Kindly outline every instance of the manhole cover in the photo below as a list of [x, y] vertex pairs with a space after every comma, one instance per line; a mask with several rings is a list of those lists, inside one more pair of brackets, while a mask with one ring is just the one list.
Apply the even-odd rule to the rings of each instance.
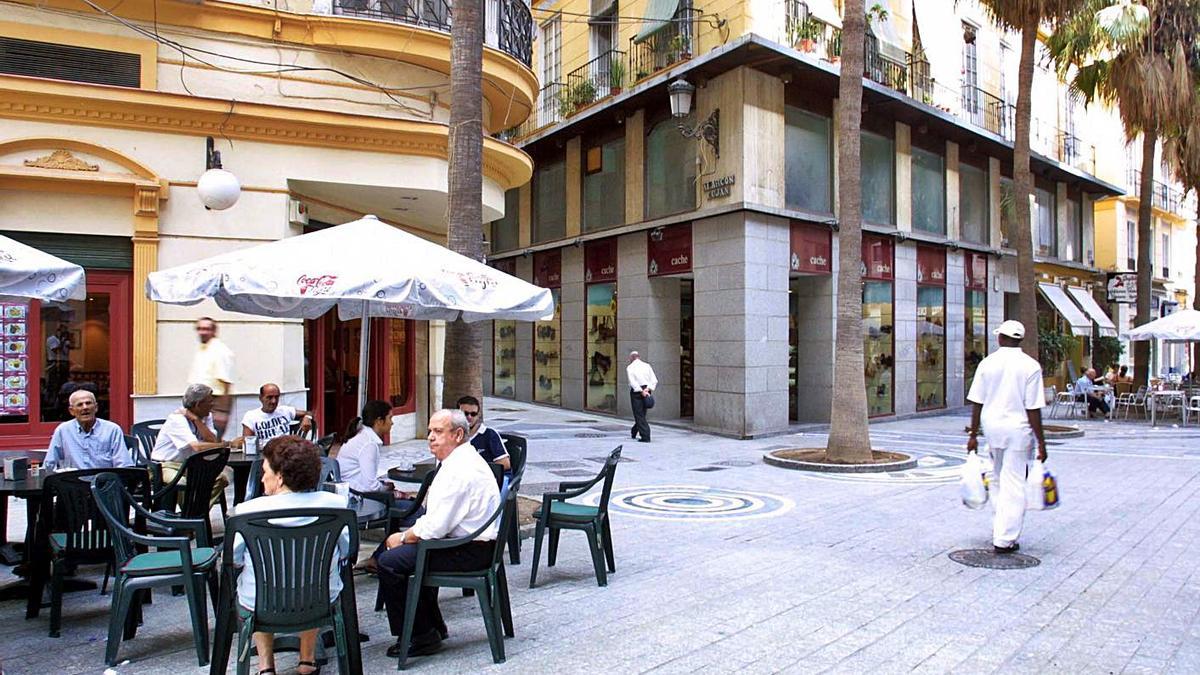
[[730, 467], [720, 466], [706, 466], [690, 469], [690, 471], [703, 472], [712, 472], [726, 470]]
[[505, 421], [503, 422], [508, 422], [519, 421], [515, 418], [501, 417], [491, 418], [489, 421], [496, 422]]
[[[589, 457], [583, 458], [588, 461], [593, 462], [600, 464], [605, 464], [608, 460], [608, 456], [600, 456], [596, 457]], [[617, 461], [621, 463], [630, 462], [635, 462], [638, 460], [628, 457], [620, 457]]]
[[578, 433], [574, 434], [574, 437], [579, 438], [605, 438], [607, 434], [599, 433], [586, 433]]
[[570, 419], [565, 421], [568, 423], [577, 424], [585, 423], [590, 424], [598, 422], [592, 419]]
[[539, 462], [528, 462], [528, 464], [536, 467], [548, 469], [548, 470], [574, 468], [578, 468], [583, 466], [579, 461], [541, 461]]
[[565, 470], [553, 470], [549, 472], [562, 477], [592, 477], [595, 475], [593, 472], [579, 469], [569, 469]]
[[950, 552], [949, 556], [953, 561], [968, 566], [995, 569], [1021, 569], [1034, 567], [1040, 565], [1040, 560], [1032, 556], [1019, 553], [1003, 554], [997, 554], [991, 549], [967, 549]]
[[488, 411], [495, 412], [521, 412], [522, 409], [511, 408], [507, 407], [490, 407]]
[[727, 467], [742, 468], [756, 466], [757, 462], [746, 460], [729, 460], [725, 461], [717, 462], [714, 465]]

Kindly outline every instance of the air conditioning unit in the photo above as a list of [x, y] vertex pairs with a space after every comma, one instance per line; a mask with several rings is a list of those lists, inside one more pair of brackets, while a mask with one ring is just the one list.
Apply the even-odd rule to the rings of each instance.
[[306, 205], [301, 201], [293, 198], [289, 198], [289, 224], [299, 226], [307, 226], [309, 223], [309, 217]]

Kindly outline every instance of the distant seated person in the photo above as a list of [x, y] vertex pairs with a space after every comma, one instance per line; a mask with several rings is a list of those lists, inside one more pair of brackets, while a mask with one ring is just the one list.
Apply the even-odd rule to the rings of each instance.
[[385, 401], [371, 400], [364, 405], [360, 416], [351, 420], [341, 439], [342, 445], [336, 457], [342, 481], [348, 483], [350, 488], [360, 493], [391, 492], [394, 488], [393, 483], [379, 479], [380, 454], [385, 440], [389, 435], [392, 427], [391, 406]]
[[[319, 449], [312, 442], [290, 435], [272, 438], [262, 449], [263, 463], [262, 481], [265, 495], [242, 503], [234, 509], [233, 515], [299, 508], [348, 508], [346, 497], [320, 490], [321, 458]], [[252, 556], [246, 555], [245, 541], [238, 534], [234, 543], [234, 564], [243, 567], [237, 581], [238, 604], [246, 610], [254, 611], [256, 598], [256, 582]], [[296, 672], [305, 675], [319, 672], [320, 668], [316, 662], [316, 644], [319, 628], [299, 632], [299, 663]], [[255, 631], [254, 640], [257, 648], [259, 673], [275, 673], [273, 634]], [[329, 576], [330, 603], [335, 602], [343, 587], [337, 561], [349, 554], [349, 532], [344, 530], [338, 542], [338, 553], [331, 566]], [[272, 524], [302, 526], [312, 521], [307, 518], [297, 518]]]
[[133, 464], [130, 452], [124, 441], [123, 431], [117, 424], [97, 417], [97, 403], [95, 395], [87, 389], [77, 389], [70, 395], [68, 410], [74, 419], [60, 424], [54, 431], [45, 460], [46, 468], [97, 469], [127, 467]]
[[1118, 374], [1116, 366], [1108, 366], [1104, 375], [1104, 380], [1105, 384], [1111, 385], [1118, 382]]
[[276, 437], [290, 434], [292, 421], [300, 421], [299, 432], [303, 434], [312, 428], [312, 420], [309, 412], [280, 404], [281, 389], [275, 384], [268, 383], [261, 386], [259, 397], [261, 408], [247, 411], [242, 420], [242, 436], [255, 436], [261, 445]]
[[1119, 367], [1118, 376], [1118, 382], [1125, 383], [1133, 383], [1134, 379], [1131, 373], [1129, 373], [1129, 369], [1127, 365], [1123, 365]]
[[[150, 459], [161, 464], [164, 483], [169, 483], [178, 473], [184, 460], [192, 454], [218, 448], [240, 448], [243, 442], [240, 437], [231, 441], [223, 441], [218, 438], [213, 422], [212, 411], [215, 401], [212, 389], [205, 384], [190, 384], [182, 396], [182, 407], [167, 416], [161, 427]], [[213, 504], [220, 497], [229, 481], [228, 469], [218, 479], [213, 489]]]
[[1092, 418], [1094, 413], [1099, 411], [1102, 417], [1106, 417], [1111, 410], [1101, 391], [1096, 388], [1095, 381], [1097, 374], [1094, 368], [1089, 368], [1075, 383], [1076, 401], [1086, 402], [1088, 407], [1088, 418]]
[[476, 398], [468, 395], [460, 398], [457, 402], [458, 409], [465, 415], [470, 425], [467, 440], [487, 462], [501, 465], [505, 471], [506, 475], [511, 475], [511, 460], [503, 441], [498, 432], [486, 426], [483, 422], [483, 413], [480, 401]]

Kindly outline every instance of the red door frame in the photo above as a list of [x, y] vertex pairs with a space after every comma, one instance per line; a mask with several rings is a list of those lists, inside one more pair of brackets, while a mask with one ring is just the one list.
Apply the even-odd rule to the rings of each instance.
[[[106, 292], [110, 298], [110, 323], [109, 400], [111, 421], [127, 430], [132, 420], [131, 384], [132, 380], [132, 313], [131, 274], [127, 272], [92, 270], [86, 270], [87, 292]], [[27, 375], [30, 385], [28, 423], [0, 424], [0, 448], [45, 448], [60, 421], [41, 422], [41, 379], [44, 355], [42, 349], [44, 344], [40, 318], [41, 302], [31, 301], [29, 305], [27, 345], [35, 347], [29, 351], [29, 371]]]

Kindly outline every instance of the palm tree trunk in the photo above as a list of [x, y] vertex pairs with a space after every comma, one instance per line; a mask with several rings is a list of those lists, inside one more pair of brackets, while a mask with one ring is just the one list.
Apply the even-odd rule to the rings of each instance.
[[826, 452], [827, 460], [862, 462], [871, 460], [867, 402], [864, 377], [861, 258], [862, 219], [860, 158], [862, 98], [862, 74], [864, 70], [865, 20], [864, 0], [846, 0], [842, 41], [842, 58], [837, 121], [839, 133], [838, 151], [839, 211], [836, 344], [830, 430]]
[[[1135, 325], [1142, 325], [1151, 320], [1152, 279], [1152, 264], [1151, 250], [1153, 238], [1152, 220], [1153, 183], [1155, 163], [1155, 150], [1157, 134], [1149, 130], [1143, 131], [1141, 175], [1139, 189], [1137, 260], [1137, 296]], [[1151, 341], [1136, 341], [1133, 345], [1134, 369], [1135, 384], [1149, 385]]]
[[1015, 114], [1014, 173], [1014, 195], [1016, 220], [1012, 243], [1017, 253], [1018, 299], [1018, 320], [1025, 326], [1026, 336], [1022, 343], [1022, 350], [1034, 359], [1039, 357], [1037, 305], [1037, 277], [1035, 269], [1030, 200], [1034, 185], [1030, 162], [1031, 102], [1039, 17], [1036, 12], [1029, 12], [1022, 27], [1021, 51], [1018, 74], [1018, 91]]
[[[447, 229], [448, 249], [476, 260], [483, 260], [482, 209], [482, 150], [483, 142], [481, 73], [482, 69], [483, 23], [481, 0], [454, 0], [451, 32], [451, 106], [449, 127]], [[444, 379], [442, 407], [452, 408], [459, 397], [466, 395], [482, 396], [482, 324], [467, 324], [459, 319], [446, 325]]]
[[[1197, 209], [1196, 220], [1197, 224], [1195, 232], [1196, 242], [1193, 294], [1193, 309], [1200, 310], [1200, 189], [1197, 189]], [[1192, 344], [1193, 356], [1191, 366], [1192, 381], [1193, 385], [1197, 380], [1197, 375], [1200, 371], [1200, 341]]]

